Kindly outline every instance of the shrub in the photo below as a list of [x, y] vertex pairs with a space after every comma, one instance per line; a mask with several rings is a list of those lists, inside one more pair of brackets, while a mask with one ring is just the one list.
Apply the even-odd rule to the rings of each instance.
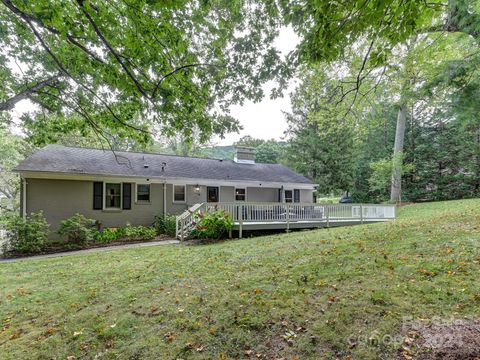
[[157, 215], [159, 216], [155, 216], [155, 220], [153, 225], [155, 228], [157, 232], [157, 234], [166, 234], [170, 236], [175, 236], [176, 234], [176, 216], [174, 215]]
[[3, 253], [13, 252], [20, 253], [39, 253], [44, 249], [48, 240], [49, 226], [44, 217], [42, 212], [32, 213], [28, 217], [24, 218], [18, 215], [12, 214], [7, 215], [2, 222], [2, 226], [6, 232], [6, 240], [2, 246]]
[[125, 229], [123, 228], [105, 228], [104, 230], [95, 234], [95, 240], [105, 244], [115, 241], [116, 241], [121, 238], [126, 236], [125, 233]]
[[84, 215], [78, 213], [68, 219], [61, 221], [58, 232], [61, 236], [66, 236], [69, 241], [82, 245], [88, 242], [93, 240], [96, 231], [94, 227], [96, 222], [95, 220], [86, 218]]
[[152, 240], [156, 235], [156, 229], [151, 227], [141, 226], [128, 226], [124, 228], [125, 234], [125, 236], [131, 240]]
[[225, 236], [228, 232], [232, 230], [234, 225], [231, 215], [223, 210], [216, 210], [218, 211], [209, 212], [204, 214], [200, 214], [196, 227], [192, 233], [192, 235], [201, 238], [219, 239]]

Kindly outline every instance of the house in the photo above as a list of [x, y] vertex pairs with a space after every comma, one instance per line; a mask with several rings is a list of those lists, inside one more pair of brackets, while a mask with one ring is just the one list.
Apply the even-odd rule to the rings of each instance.
[[57, 229], [60, 221], [78, 213], [97, 220], [105, 227], [121, 227], [129, 223], [133, 225], [151, 225], [156, 214], [180, 214], [192, 205], [200, 203], [268, 203], [312, 203], [315, 185], [312, 181], [279, 164], [265, 164], [255, 163], [255, 149], [237, 146], [234, 160], [225, 160], [146, 153], [105, 150], [48, 145], [19, 164], [15, 170], [20, 174], [22, 183], [21, 194], [21, 210], [24, 215], [42, 210], [53, 231]]

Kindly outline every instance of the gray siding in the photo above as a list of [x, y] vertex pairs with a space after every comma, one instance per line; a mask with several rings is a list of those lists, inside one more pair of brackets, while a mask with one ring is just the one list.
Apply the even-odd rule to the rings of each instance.
[[220, 202], [233, 202], [234, 200], [234, 187], [232, 186], [221, 186], [220, 189]]
[[305, 203], [312, 203], [313, 201], [313, 190], [309, 190], [301, 189], [300, 192], [300, 202]]
[[134, 197], [136, 193], [136, 189], [132, 189], [132, 210], [93, 210], [93, 181], [87, 181], [61, 180], [41, 179], [27, 179], [27, 213], [43, 211], [47, 221], [51, 225], [51, 229], [54, 233], [58, 228], [60, 221], [70, 217], [76, 213], [81, 213], [87, 217], [100, 221], [104, 227], [117, 227], [124, 226], [128, 223], [135, 225], [151, 225], [155, 215], [162, 213], [163, 201], [163, 184], [151, 184], [151, 199], [150, 203], [137, 204]]
[[[150, 203], [136, 203], [136, 184], [132, 182], [132, 210], [93, 210], [93, 181], [40, 179], [27, 179], [27, 213], [42, 211], [51, 227], [53, 238], [61, 220], [71, 217], [76, 213], [81, 213], [87, 217], [100, 221], [104, 227], [121, 227], [129, 223], [133, 225], [151, 225], [155, 216], [164, 212], [163, 206], [164, 184], [151, 184]], [[186, 201], [182, 203], [173, 203], [173, 184], [166, 184], [166, 205], [167, 213], [177, 215], [184, 211], [192, 205], [206, 201], [206, 186], [202, 185], [197, 192], [194, 185], [187, 185], [186, 194]], [[278, 188], [258, 188], [248, 187], [247, 192], [247, 201], [254, 202], [278, 202]], [[220, 186], [220, 202], [234, 202], [234, 186]], [[301, 202], [312, 202], [312, 190], [300, 190]]]
[[251, 187], [247, 188], [247, 201], [252, 202], [278, 202], [278, 189], [276, 188], [259, 188], [261, 187], [255, 188]]

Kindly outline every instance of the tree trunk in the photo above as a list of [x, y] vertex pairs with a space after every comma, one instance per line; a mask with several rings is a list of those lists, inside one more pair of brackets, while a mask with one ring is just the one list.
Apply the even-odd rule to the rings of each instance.
[[401, 202], [401, 188], [402, 176], [403, 154], [405, 133], [406, 121], [406, 107], [403, 103], [398, 111], [393, 157], [393, 161], [391, 187], [391, 193], [390, 200], [396, 202]]

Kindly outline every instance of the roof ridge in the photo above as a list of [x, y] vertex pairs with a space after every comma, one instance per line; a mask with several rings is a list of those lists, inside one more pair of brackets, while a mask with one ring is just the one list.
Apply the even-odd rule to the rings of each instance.
[[41, 149], [43, 149], [50, 146], [54, 146], [73, 149], [92, 150], [101, 151], [106, 152], [106, 151], [110, 152], [119, 153], [119, 152], [124, 153], [139, 154], [150, 155], [165, 156], [181, 158], [205, 159], [210, 160], [223, 161], [227, 160], [228, 161], [234, 161], [231, 159], [225, 159], [209, 157], [193, 156], [188, 156], [172, 154], [160, 153], [151, 152], [147, 151], [141, 152], [143, 151], [134, 151], [118, 150], [108, 149], [89, 147], [74, 146], [70, 146], [59, 144], [48, 144]]

